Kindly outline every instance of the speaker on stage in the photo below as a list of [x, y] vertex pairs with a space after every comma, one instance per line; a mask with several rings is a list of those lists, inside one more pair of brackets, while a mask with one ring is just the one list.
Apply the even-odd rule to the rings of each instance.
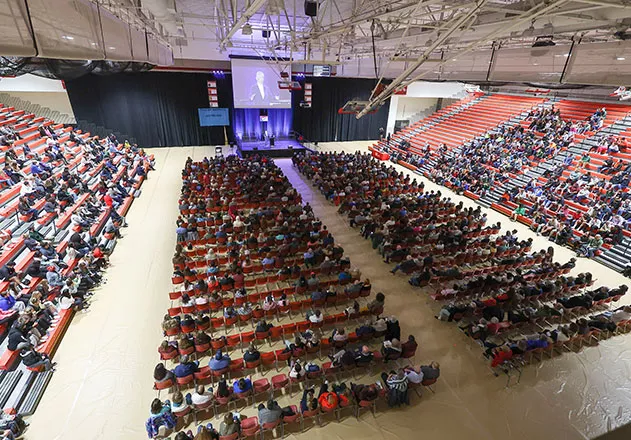
[[305, 0], [304, 4], [305, 14], [306, 16], [315, 17], [317, 16], [318, 8], [318, 2], [316, 1], [309, 0]]
[[276, 136], [272, 135], [269, 137], [270, 147], [274, 147], [275, 145], [275, 137]]

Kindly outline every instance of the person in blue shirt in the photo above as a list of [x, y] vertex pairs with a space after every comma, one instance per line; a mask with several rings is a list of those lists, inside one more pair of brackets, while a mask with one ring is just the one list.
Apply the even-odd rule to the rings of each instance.
[[271, 255], [272, 254], [268, 254], [262, 261], [262, 264], [264, 267], [268, 265], [273, 265], [275, 260], [274, 259]]
[[223, 354], [221, 350], [217, 350], [215, 355], [209, 362], [209, 368], [214, 371], [222, 370], [229, 367], [231, 360], [227, 354]]
[[341, 281], [346, 281], [351, 279], [351, 277], [350, 273], [346, 270], [345, 270], [341, 272], [340, 273], [338, 277], [338, 281], [343, 282]]
[[4, 291], [0, 293], [0, 310], [7, 311], [12, 309], [16, 303], [16, 299], [6, 291]]
[[34, 161], [35, 162], [32, 162], [30, 169], [31, 174], [34, 175], [38, 175], [44, 172], [43, 171], [43, 170], [38, 163]]
[[189, 357], [186, 355], [181, 355], [180, 358], [180, 362], [173, 371], [174, 375], [178, 378], [189, 376], [194, 373], [198, 371], [199, 360], [194, 362], [189, 361]]
[[187, 227], [179, 226], [176, 230], [177, 238], [177, 242], [182, 242], [186, 240]]
[[533, 350], [539, 348], [547, 348], [549, 344], [549, 343], [546, 336], [544, 335], [540, 335], [542, 336], [538, 339], [531, 340], [527, 340], [526, 343], [527, 350]]
[[304, 262], [307, 268], [315, 266], [315, 261], [313, 249], [309, 248], [304, 254]]
[[325, 293], [320, 290], [316, 290], [311, 293], [311, 298], [313, 302], [325, 299], [326, 295]]
[[244, 393], [249, 391], [252, 390], [252, 382], [250, 378], [241, 378], [239, 379], [234, 381], [233, 385], [233, 389], [234, 393]]

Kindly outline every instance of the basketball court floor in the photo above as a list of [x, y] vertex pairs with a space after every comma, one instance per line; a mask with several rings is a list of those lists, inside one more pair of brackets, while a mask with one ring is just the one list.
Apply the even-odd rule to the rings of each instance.
[[[577, 354], [568, 353], [525, 368], [520, 384], [506, 388], [506, 378], [492, 376], [478, 346], [465, 338], [455, 326], [433, 319], [438, 307], [422, 290], [410, 287], [404, 275], [393, 276], [373, 249], [292, 166], [290, 159], [277, 159], [278, 164], [342, 246], [352, 262], [373, 283], [373, 291], [386, 293], [386, 314], [398, 316], [403, 335], [414, 334], [419, 344], [415, 364], [440, 361], [442, 374], [434, 395], [427, 390], [421, 399], [411, 396], [411, 407], [378, 412], [376, 418], [365, 412], [358, 421], [353, 417], [299, 434], [290, 434], [289, 438], [330, 439], [526, 439], [539, 438], [556, 440], [594, 438], [631, 420], [631, 335], [613, 337]], [[144, 426], [154, 396], [152, 373], [158, 359], [157, 347], [162, 339], [160, 324], [170, 304], [167, 293], [170, 289], [181, 169], [187, 157], [197, 160], [214, 155], [214, 147], [177, 147], [151, 150], [156, 157], [156, 169], [143, 186], [143, 194], [133, 205], [127, 219], [130, 226], [124, 230], [105, 276], [109, 281], [95, 293], [89, 310], [76, 316], [70, 326], [55, 357], [58, 367], [24, 437], [36, 440], [104, 439], [109, 440], [146, 438]], [[598, 285], [614, 286], [630, 281], [596, 263], [580, 258], [574, 272], [592, 271]], [[522, 238], [533, 237], [535, 249], [547, 248], [551, 243], [494, 211], [488, 211], [489, 222], [501, 221], [504, 228], [517, 229]], [[322, 151], [365, 151], [371, 142], [322, 144]], [[555, 260], [565, 262], [574, 255], [569, 250], [555, 246]], [[280, 405], [298, 404], [300, 396], [294, 392], [293, 399], [284, 396]], [[251, 407], [242, 412], [254, 416], [255, 409]], [[434, 184], [426, 182], [426, 189], [439, 189]], [[467, 206], [474, 202], [462, 197]], [[461, 200], [459, 196], [451, 194], [453, 200]], [[628, 296], [620, 304], [630, 303]]]

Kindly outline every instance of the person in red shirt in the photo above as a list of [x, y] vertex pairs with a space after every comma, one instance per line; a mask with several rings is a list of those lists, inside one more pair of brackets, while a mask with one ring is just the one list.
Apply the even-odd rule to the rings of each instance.
[[106, 193], [103, 199], [108, 208], [110, 208], [111, 209], [113, 205], [113, 200], [109, 193]]
[[329, 391], [328, 386], [328, 381], [325, 381], [322, 385], [319, 394], [318, 401], [320, 408], [324, 411], [332, 411], [338, 408], [338, 406], [346, 407], [349, 403], [348, 397], [343, 393], [336, 392], [345, 389], [345, 385], [341, 384], [333, 387], [333, 391]]
[[500, 365], [509, 360], [513, 358], [513, 353], [509, 346], [503, 346], [495, 350], [491, 364], [491, 367], [494, 368]]

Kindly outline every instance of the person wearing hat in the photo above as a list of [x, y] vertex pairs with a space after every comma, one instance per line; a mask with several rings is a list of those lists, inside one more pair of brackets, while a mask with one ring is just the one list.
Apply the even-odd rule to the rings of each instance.
[[228, 354], [223, 354], [221, 350], [217, 350], [215, 355], [209, 362], [209, 368], [214, 371], [219, 371], [229, 367], [231, 360]]

